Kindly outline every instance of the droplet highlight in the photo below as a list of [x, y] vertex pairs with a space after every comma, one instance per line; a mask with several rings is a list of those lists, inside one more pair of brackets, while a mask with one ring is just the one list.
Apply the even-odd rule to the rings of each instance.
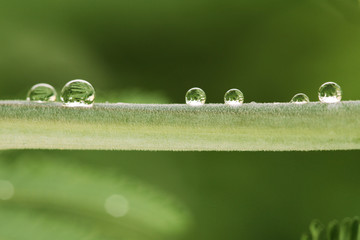
[[224, 96], [224, 100], [225, 104], [232, 106], [239, 106], [243, 104], [244, 100], [244, 96], [242, 92], [238, 89], [231, 89], [227, 91]]
[[324, 103], [336, 103], [341, 101], [342, 96], [342, 92], [341, 88], [337, 83], [333, 82], [327, 82], [320, 86], [318, 94], [319, 100]]
[[302, 93], [300, 93], [296, 94], [291, 100], [291, 103], [299, 104], [303, 104], [308, 103], [310, 102], [309, 98], [306, 94]]
[[45, 83], [41, 83], [34, 85], [28, 92], [27, 97], [27, 101], [44, 102], [52, 102], [56, 101], [57, 94], [56, 91], [53, 86], [50, 85]]
[[206, 99], [206, 95], [204, 91], [201, 89], [196, 87], [194, 88], [190, 88], [192, 89], [188, 90], [185, 96], [186, 105], [187, 104], [193, 106], [200, 106], [205, 104]]
[[64, 105], [70, 107], [91, 107], [93, 104], [95, 97], [95, 91], [92, 85], [88, 82], [84, 80], [76, 79], [78, 80], [73, 80], [67, 83], [62, 89], [60, 98]]

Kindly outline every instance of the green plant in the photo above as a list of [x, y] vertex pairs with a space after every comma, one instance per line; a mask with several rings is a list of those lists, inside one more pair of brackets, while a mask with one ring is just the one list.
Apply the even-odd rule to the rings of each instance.
[[359, 231], [359, 220], [358, 216], [353, 218], [346, 218], [339, 222], [338, 220], [334, 220], [328, 223], [326, 227], [318, 220], [313, 220], [309, 228], [309, 233], [303, 234], [300, 240], [357, 240], [360, 238]]
[[[61, 156], [49, 159], [47, 153], [35, 153], [30, 157], [26, 154], [17, 153], [13, 154], [0, 152], [0, 184], [2, 179], [6, 179], [12, 184], [14, 191], [13, 195], [3, 199], [6, 188], [0, 186], [0, 239], [22, 240], [31, 238], [38, 239], [70, 240], [87, 239], [134, 239], [175, 239], [187, 230], [191, 224], [191, 216], [187, 209], [178, 201], [168, 194], [148, 184], [123, 174], [109, 170], [97, 169], [74, 161], [76, 157], [72, 156], [65, 160]], [[112, 209], [106, 208], [106, 202], [109, 197], [121, 194], [128, 202], [126, 213], [119, 216], [112, 213]]]
[[185, 151], [193, 150], [202, 151], [210, 150], [219, 151], [289, 151], [360, 149], [360, 101], [345, 101], [337, 104], [311, 103], [300, 105], [288, 103], [266, 103], [262, 104], [256, 103], [244, 104], [240, 107], [232, 107], [221, 104], [208, 104], [198, 107], [193, 107], [182, 104], [96, 104], [91, 108], [70, 108], [64, 107], [59, 103], [48, 103], [42, 104], [23, 101], [0, 101], [0, 149], [97, 149], [120, 150], [162, 150]]

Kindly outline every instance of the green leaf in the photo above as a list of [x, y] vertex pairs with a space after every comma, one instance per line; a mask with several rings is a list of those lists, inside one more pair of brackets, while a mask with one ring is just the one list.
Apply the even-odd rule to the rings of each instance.
[[324, 229], [325, 229], [324, 225], [318, 220], [313, 220], [310, 225], [309, 229], [312, 237], [312, 240], [325, 240], [325, 233]]
[[307, 234], [303, 234], [300, 239], [301, 240], [311, 240], [310, 236]]
[[221, 104], [208, 104], [199, 107], [195, 107], [179, 104], [96, 104], [91, 108], [72, 108], [64, 107], [59, 103], [48, 103], [44, 104], [22, 101], [0, 101], [0, 149], [98, 149], [121, 150], [179, 150], [183, 151], [196, 150], [237, 151], [264, 151], [321, 150], [360, 149], [360, 101], [348, 101], [335, 104], [311, 103], [300, 105], [287, 103], [277, 104], [260, 104], [256, 103], [244, 104], [239, 107], [232, 107]]
[[358, 217], [354, 217], [352, 220], [351, 227], [351, 235], [350, 239], [353, 240], [358, 240], [359, 236], [359, 219]]
[[336, 220], [331, 221], [328, 225], [327, 232], [327, 239], [330, 240], [339, 240], [340, 229], [339, 222]]
[[346, 218], [341, 222], [340, 231], [340, 240], [350, 240], [351, 234], [351, 225], [352, 223], [350, 218]]
[[[14, 191], [12, 198], [5, 200], [0, 200], [0, 239], [23, 240], [31, 236], [37, 239], [130, 239], [173, 239], [188, 230], [191, 224], [191, 216], [184, 206], [167, 194], [144, 183], [135, 180], [124, 175], [120, 176], [109, 171], [96, 170], [79, 163], [72, 163], [72, 159], [49, 159], [46, 154], [40, 154], [35, 158], [30, 159], [24, 155], [17, 157], [5, 154], [0, 154], [0, 178], [9, 182], [13, 185]], [[109, 207], [106, 203], [108, 199], [113, 196], [121, 196], [128, 203], [118, 202]], [[0, 195], [6, 193], [0, 186]], [[122, 214], [117, 214], [120, 209]]]
[[337, 220], [331, 221], [327, 226], [326, 233], [325, 228], [323, 224], [318, 220], [313, 220], [309, 227], [311, 237], [307, 234], [302, 234], [301, 240], [359, 240], [359, 220], [357, 216], [353, 218], [347, 218], [343, 219], [340, 224]]

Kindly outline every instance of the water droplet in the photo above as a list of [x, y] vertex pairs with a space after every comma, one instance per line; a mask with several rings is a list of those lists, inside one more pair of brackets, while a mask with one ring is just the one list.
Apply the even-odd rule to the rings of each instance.
[[326, 103], [336, 103], [341, 101], [342, 95], [341, 87], [337, 84], [333, 82], [328, 82], [321, 85], [321, 87], [319, 89], [318, 96], [320, 101]]
[[126, 215], [129, 210], [129, 204], [127, 200], [124, 196], [118, 194], [114, 194], [107, 198], [105, 202], [105, 210], [106, 210], [108, 214], [112, 215], [114, 217], [122, 217]]
[[204, 104], [205, 104], [206, 99], [206, 95], [204, 91], [202, 89], [198, 88], [191, 88], [186, 94], [185, 98], [186, 102], [186, 104], [194, 106], [200, 106]]
[[291, 103], [300, 104], [309, 103], [310, 101], [307, 95], [302, 93], [300, 93], [296, 94], [291, 100]]
[[243, 94], [240, 90], [236, 89], [230, 89], [225, 93], [224, 100], [225, 104], [232, 106], [238, 106], [242, 104], [244, 100], [244, 98]]
[[0, 200], [8, 200], [12, 198], [14, 194], [14, 187], [12, 183], [8, 181], [4, 180], [0, 180]]
[[27, 95], [27, 101], [46, 102], [52, 102], [56, 101], [56, 97], [57, 95], [56, 91], [53, 86], [50, 85], [45, 83], [41, 83], [34, 85], [29, 91]]
[[65, 106], [74, 107], [91, 107], [93, 104], [95, 97], [95, 91], [92, 85], [88, 82], [84, 80], [76, 79], [78, 80], [73, 80], [67, 83], [63, 88], [61, 92], [61, 100]]

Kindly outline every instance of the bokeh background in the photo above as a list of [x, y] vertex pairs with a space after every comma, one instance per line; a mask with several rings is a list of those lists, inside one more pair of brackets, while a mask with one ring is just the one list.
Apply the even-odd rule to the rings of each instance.
[[[185, 92], [192, 87], [200, 87], [206, 91], [208, 102], [223, 102], [223, 95], [229, 88], [240, 88], [245, 96], [245, 102], [287, 102], [298, 92], [305, 92], [312, 101], [316, 101], [318, 86], [327, 81], [335, 81], [343, 88], [343, 101], [360, 99], [360, 9], [357, 0], [171, 0], [106, 0], [102, 1], [88, 0], [13, 0], [0, 3], [0, 99], [24, 99], [29, 88], [40, 81], [51, 84], [59, 91], [67, 81], [79, 78], [91, 81], [97, 92], [96, 102], [183, 103]], [[23, 239], [216, 239], [281, 240], [298, 239], [313, 218], [317, 218], [325, 222], [350, 216], [360, 215], [360, 151], [314, 152], [192, 152], [48, 151], [0, 151], [0, 239]]]

